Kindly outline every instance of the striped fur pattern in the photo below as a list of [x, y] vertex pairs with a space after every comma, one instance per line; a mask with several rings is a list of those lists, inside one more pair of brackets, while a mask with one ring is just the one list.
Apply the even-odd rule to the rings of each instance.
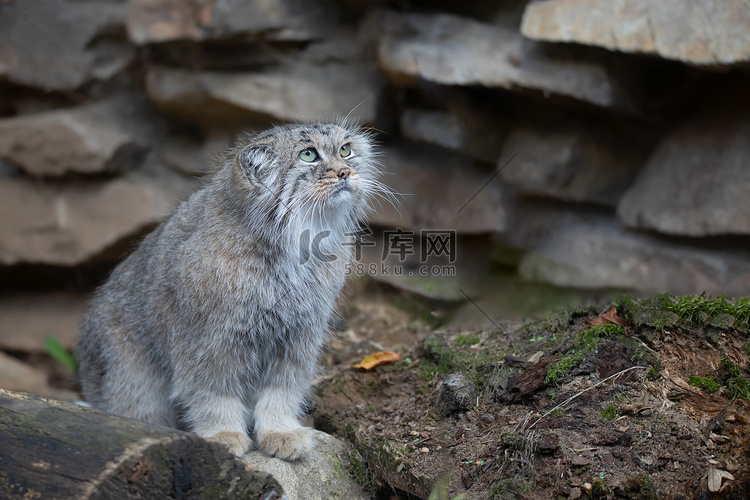
[[[378, 181], [377, 160], [370, 135], [353, 125], [312, 123], [280, 126], [247, 138], [230, 152], [209, 183], [194, 194], [142, 242], [132, 255], [116, 267], [108, 281], [96, 292], [82, 323], [79, 350], [80, 375], [85, 398], [98, 408], [144, 421], [185, 429], [226, 444], [235, 455], [243, 455], [255, 439], [259, 448], [268, 454], [293, 461], [304, 456], [312, 446], [309, 430], [299, 423], [316, 369], [317, 361], [352, 254], [348, 233], [356, 230], [375, 196], [386, 188]], [[336, 259], [302, 258], [301, 236], [307, 229], [311, 236], [330, 231], [320, 242], [319, 251]]]

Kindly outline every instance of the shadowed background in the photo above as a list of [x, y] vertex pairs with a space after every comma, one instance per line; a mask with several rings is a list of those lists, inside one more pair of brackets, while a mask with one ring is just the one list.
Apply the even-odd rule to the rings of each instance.
[[[372, 218], [372, 246], [363, 247], [363, 273], [380, 283], [456, 306], [451, 324], [484, 324], [598, 299], [623, 291], [746, 296], [750, 290], [750, 71], [750, 6], [742, 0], [597, 0], [499, 1], [340, 1], [140, 0], [117, 1], [5, 0], [0, 3], [0, 341], [2, 365], [16, 370], [12, 376], [38, 384], [38, 392], [51, 393], [43, 376], [18, 363], [38, 363], [49, 335], [68, 348], [75, 343], [78, 319], [86, 297], [147, 231], [199, 186], [221, 152], [242, 132], [285, 122], [352, 117], [379, 132], [386, 183], [402, 195], [400, 211], [384, 202]], [[419, 255], [422, 229], [456, 230], [456, 263], [440, 254], [425, 264]], [[395, 248], [385, 230], [404, 230], [408, 238]]]

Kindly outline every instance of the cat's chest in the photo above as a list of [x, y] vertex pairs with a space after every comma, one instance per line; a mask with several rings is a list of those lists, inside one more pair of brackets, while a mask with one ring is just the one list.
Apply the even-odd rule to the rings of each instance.
[[298, 320], [311, 324], [328, 319], [344, 283], [347, 258], [346, 248], [332, 249], [326, 248], [326, 253], [306, 255], [295, 252], [260, 252], [246, 245], [232, 244], [226, 239], [218, 243], [214, 240], [212, 251], [203, 253], [204, 257], [199, 261], [189, 258], [183, 269], [185, 283], [189, 283], [198, 307], [211, 309], [214, 322], [224, 323], [233, 330], [247, 329], [248, 325], [256, 323], [279, 326], [283, 323], [288, 324]]
[[258, 263], [233, 276], [241, 279], [230, 286], [231, 292], [224, 291], [225, 300], [222, 309], [227, 313], [224, 317], [232, 323], [232, 330], [277, 330], [296, 329], [304, 324], [309, 328], [322, 328], [330, 317], [345, 280], [344, 271], [333, 263], [324, 263], [316, 262], [303, 265], [296, 263], [278, 263], [260, 268]]
[[301, 314], [310, 309], [324, 309], [328, 306], [332, 306], [341, 290], [345, 277], [343, 271], [338, 268], [335, 263], [327, 262], [309, 262], [303, 265], [295, 264], [274, 268], [272, 272], [265, 275], [262, 283], [257, 284], [269, 293], [264, 294], [272, 301], [286, 304]]

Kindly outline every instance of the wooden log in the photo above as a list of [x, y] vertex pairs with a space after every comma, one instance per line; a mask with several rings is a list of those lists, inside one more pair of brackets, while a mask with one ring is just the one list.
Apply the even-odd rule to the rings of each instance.
[[0, 498], [19, 499], [156, 499], [233, 498], [270, 500], [283, 497], [282, 488], [272, 476], [251, 468], [236, 458], [223, 446], [184, 432], [120, 417], [78, 405], [0, 389]]

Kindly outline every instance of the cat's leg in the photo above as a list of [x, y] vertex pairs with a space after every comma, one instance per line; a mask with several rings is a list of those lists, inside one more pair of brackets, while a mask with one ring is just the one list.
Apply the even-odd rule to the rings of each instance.
[[231, 341], [223, 343], [221, 333], [213, 336], [186, 328], [175, 334], [171, 355], [174, 373], [173, 377], [171, 397], [179, 411], [179, 419], [181, 426], [201, 437], [224, 444], [232, 454], [239, 457], [245, 454], [253, 443], [248, 434], [248, 424], [249, 412], [246, 398], [247, 386], [245, 363], [241, 352]]
[[296, 460], [304, 457], [312, 449], [313, 443], [310, 428], [302, 426], [299, 420], [299, 414], [305, 399], [305, 394], [287, 387], [270, 386], [263, 389], [260, 393], [256, 404], [254, 417], [256, 438], [260, 449], [269, 455], [288, 460]]
[[159, 369], [151, 364], [145, 354], [136, 350], [129, 352], [124, 352], [120, 349], [115, 359], [111, 360], [102, 379], [102, 386], [101, 390], [102, 400], [97, 406], [106, 411], [151, 423], [171, 427], [176, 427], [176, 418], [174, 409], [169, 400], [169, 385], [166, 375]]
[[127, 322], [107, 303], [98, 302], [82, 322], [78, 351], [79, 375], [86, 400], [97, 408], [120, 415], [156, 424], [172, 427], [176, 425], [175, 412], [169, 401], [168, 375], [155, 359], [152, 352], [147, 352], [143, 347], [146, 342], [139, 340], [138, 332], [123, 327]]
[[241, 397], [233, 395], [224, 395], [204, 389], [197, 389], [188, 394], [184, 393], [178, 396], [181, 406], [185, 407], [184, 419], [189, 430], [200, 436], [223, 444], [228, 447], [230, 452], [239, 457], [245, 454], [250, 447], [252, 443], [247, 431], [248, 411]]
[[300, 423], [306, 398], [309, 392], [311, 380], [315, 370], [316, 356], [304, 360], [302, 365], [293, 362], [284, 364], [275, 376], [269, 377], [266, 385], [257, 395], [254, 411], [254, 427], [257, 441], [260, 449], [269, 455], [288, 460], [296, 460], [302, 458], [309, 453], [313, 445], [311, 430]]

